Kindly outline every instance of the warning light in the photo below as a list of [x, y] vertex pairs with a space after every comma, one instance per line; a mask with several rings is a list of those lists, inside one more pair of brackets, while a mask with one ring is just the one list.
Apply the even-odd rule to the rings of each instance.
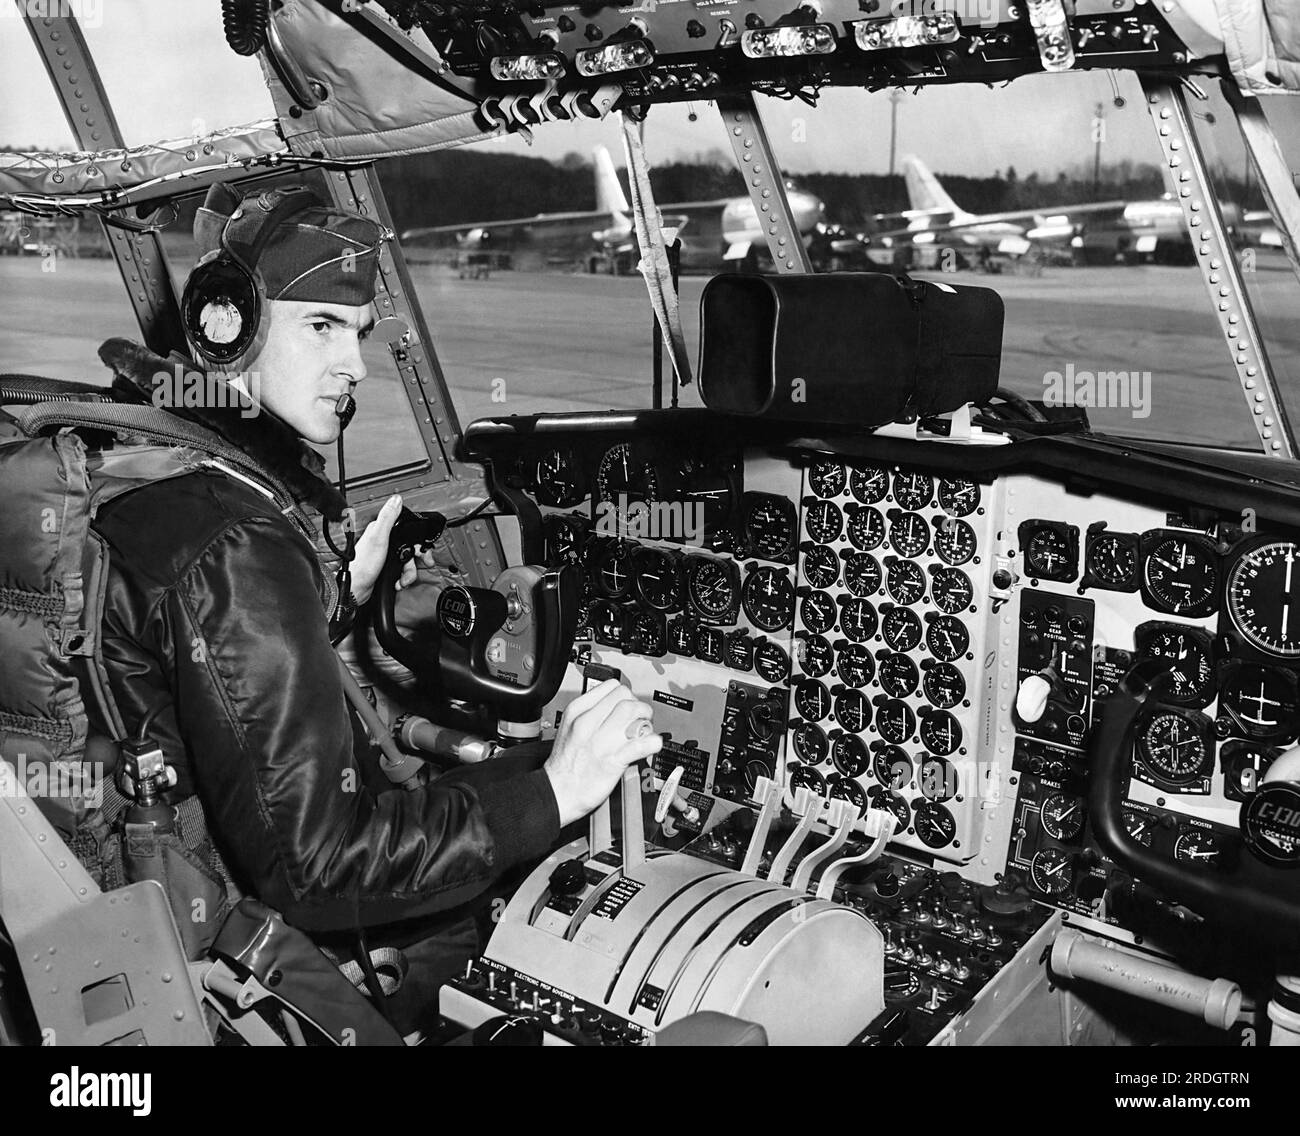
[[565, 73], [565, 63], [563, 57], [555, 53], [543, 53], [526, 55], [494, 57], [488, 66], [494, 79], [506, 81], [547, 80], [560, 79]]
[[575, 64], [579, 74], [590, 77], [643, 68], [653, 64], [655, 56], [650, 46], [645, 40], [636, 39], [582, 50], [575, 54]]
[[951, 11], [920, 16], [905, 16], [889, 20], [875, 20], [859, 21], [853, 24], [856, 45], [861, 49], [869, 51], [934, 45], [954, 42], [960, 36], [956, 16]]
[[1076, 61], [1065, 11], [1061, 0], [1027, 0], [1030, 21], [1035, 33], [1041, 62], [1046, 71], [1062, 71], [1071, 69]]
[[741, 37], [742, 53], [751, 59], [831, 54], [837, 47], [833, 28], [826, 24], [810, 24], [747, 30]]

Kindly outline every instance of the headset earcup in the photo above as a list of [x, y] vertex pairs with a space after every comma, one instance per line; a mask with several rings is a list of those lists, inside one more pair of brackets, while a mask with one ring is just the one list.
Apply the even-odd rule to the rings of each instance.
[[251, 353], [264, 338], [263, 322], [267, 314], [264, 287], [258, 273], [252, 273], [222, 250], [215, 250], [199, 261], [187, 280], [181, 302], [182, 318], [186, 333], [196, 353], [209, 363], [228, 367]]

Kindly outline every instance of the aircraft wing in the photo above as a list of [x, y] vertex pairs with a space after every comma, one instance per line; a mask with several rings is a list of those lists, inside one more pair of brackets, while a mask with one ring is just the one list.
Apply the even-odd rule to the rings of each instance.
[[403, 231], [399, 237], [404, 241], [443, 235], [462, 236], [474, 231], [490, 231], [544, 226], [550, 223], [558, 224], [588, 220], [594, 224], [609, 218], [609, 214], [596, 211], [574, 211], [576, 212], [540, 214], [529, 217], [480, 222], [468, 222], [449, 225], [413, 228]]
[[1130, 202], [1123, 200], [1117, 200], [1057, 207], [1048, 207], [970, 216], [958, 221], [950, 221], [920, 229], [901, 228], [872, 233], [872, 239], [913, 237], [920, 233], [939, 234], [994, 224], [1024, 222], [1033, 223], [1049, 218], [1070, 218], [1105, 213], [1121, 215]]

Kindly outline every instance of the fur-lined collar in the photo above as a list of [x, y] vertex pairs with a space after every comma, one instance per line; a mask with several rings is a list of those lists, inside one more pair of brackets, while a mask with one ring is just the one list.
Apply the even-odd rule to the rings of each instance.
[[[238, 405], [228, 406], [165, 406], [168, 411], [206, 428], [250, 457], [287, 488], [297, 502], [309, 504], [331, 521], [342, 520], [346, 506], [345, 497], [324, 477], [324, 461], [320, 454], [303, 443], [287, 424], [265, 410], [247, 418]], [[156, 374], [171, 375], [178, 364], [188, 373], [199, 370], [193, 363], [176, 354], [164, 359], [140, 344], [114, 337], [99, 347], [99, 358], [114, 372], [113, 393], [120, 401], [154, 403]]]

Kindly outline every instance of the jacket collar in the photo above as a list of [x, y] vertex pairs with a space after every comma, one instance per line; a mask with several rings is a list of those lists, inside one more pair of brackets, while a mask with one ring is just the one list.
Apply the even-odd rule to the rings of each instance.
[[[285, 422], [264, 410], [246, 417], [239, 405], [167, 406], [163, 409], [204, 427], [247, 455], [287, 488], [296, 502], [310, 505], [331, 521], [342, 520], [347, 500], [325, 477], [323, 457], [304, 443]], [[112, 392], [117, 401], [156, 404], [156, 374], [169, 376], [200, 370], [192, 362], [175, 353], [165, 359], [145, 347], [122, 338], [112, 338], [99, 347], [99, 357], [114, 373]]]

